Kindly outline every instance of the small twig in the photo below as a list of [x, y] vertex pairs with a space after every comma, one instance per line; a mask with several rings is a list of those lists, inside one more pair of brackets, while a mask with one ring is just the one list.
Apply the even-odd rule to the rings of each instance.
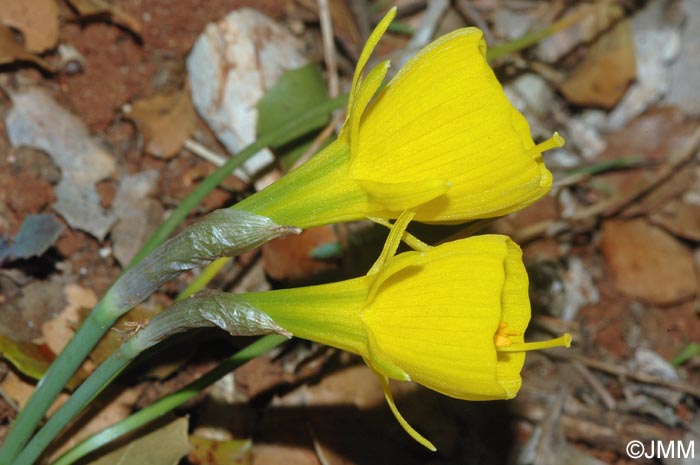
[[319, 16], [323, 42], [324, 58], [328, 72], [328, 82], [329, 94], [332, 99], [339, 94], [339, 85], [338, 72], [334, 39], [333, 27], [329, 4], [328, 0], [318, 0]]
[[428, 2], [426, 10], [419, 26], [405, 49], [395, 61], [392, 65], [390, 72], [398, 72], [416, 53], [430, 42], [436, 31], [438, 25], [450, 5], [449, 0], [434, 0]]
[[294, 169], [306, 162], [318, 151], [320, 147], [333, 133], [337, 125], [344, 116], [344, 112], [340, 111], [335, 113], [330, 123], [317, 135], [312, 143], [309, 147], [295, 163], [291, 168]]
[[311, 437], [314, 450], [319, 461], [323, 465], [331, 465], [331, 463], [328, 459], [324, 453], [320, 444], [315, 434], [311, 423], [307, 422], [307, 429]]
[[683, 147], [671, 154], [669, 163], [663, 166], [657, 174], [652, 179], [638, 183], [630, 192], [618, 194], [608, 199], [582, 209], [566, 219], [571, 220], [579, 220], [599, 215], [608, 217], [616, 214], [633, 202], [647, 194], [672, 177], [682, 165], [689, 162], [700, 146], [700, 128], [699, 126], [687, 140]]
[[683, 392], [700, 400], [700, 388], [683, 382], [669, 380], [640, 372], [632, 372], [620, 366], [565, 351], [551, 351], [547, 354], [555, 358], [577, 361], [590, 368], [637, 381], [642, 383], [663, 386]]
[[16, 402], [6, 393], [4, 389], [0, 388], [0, 396], [10, 407], [16, 411], [19, 411], [20, 408]]
[[415, 14], [426, 8], [427, 0], [413, 0], [411, 1], [407, 1], [399, 2], [398, 9], [396, 17], [399, 18]]
[[[355, 0], [350, 2], [349, 2], [351, 11], [356, 20], [361, 43], [363, 43], [368, 37], [371, 31], [371, 22], [368, 4], [367, 0]], [[355, 59], [360, 55], [354, 57]]]
[[474, 25], [481, 29], [488, 44], [495, 44], [496, 40], [488, 25], [479, 12], [472, 4], [470, 0], [456, 0], [455, 6], [465, 19], [472, 21]]
[[569, 321], [554, 317], [545, 315], [534, 315], [531, 320], [531, 325], [541, 330], [549, 333], [552, 335], [558, 336], [566, 332], [571, 333], [573, 339], [576, 340], [580, 339], [579, 335], [580, 329], [579, 323], [575, 321]]
[[213, 151], [196, 141], [192, 139], [187, 139], [184, 144], [184, 147], [194, 154], [208, 161], [217, 166], [221, 166], [226, 163], [227, 158]]
[[[203, 145], [190, 138], [185, 140], [184, 147], [194, 154], [210, 162], [216, 166], [221, 167], [227, 162], [228, 158], [215, 152]], [[246, 183], [251, 182], [250, 176], [241, 169], [236, 169], [233, 174]]]
[[559, 221], [552, 219], [548, 219], [519, 229], [511, 234], [514, 240], [521, 245], [537, 238], [542, 235], [554, 236], [564, 231], [570, 230], [571, 228], [570, 224], [564, 221]]
[[573, 361], [572, 364], [575, 369], [579, 372], [584, 379], [596, 393], [608, 410], [614, 410], [616, 405], [614, 398], [598, 379], [590, 371], [585, 365], [578, 361]]
[[552, 187], [553, 191], [557, 191], [562, 188], [578, 184], [584, 182], [588, 180], [592, 177], [589, 173], [574, 173], [576, 174], [569, 175], [561, 179], [554, 181]]

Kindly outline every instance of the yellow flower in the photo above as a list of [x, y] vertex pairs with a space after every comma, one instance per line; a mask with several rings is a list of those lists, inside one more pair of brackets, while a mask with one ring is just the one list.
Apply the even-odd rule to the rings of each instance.
[[481, 31], [475, 28], [460, 29], [438, 39], [423, 49], [377, 94], [389, 66], [389, 61], [381, 62], [363, 78], [364, 69], [374, 48], [395, 15], [393, 8], [372, 33], [358, 61], [349, 98], [347, 119], [338, 139], [307, 163], [268, 188], [248, 198], [235, 207], [272, 218], [277, 223], [302, 227], [361, 219], [368, 217], [397, 218], [402, 211], [413, 209], [419, 222], [457, 222], [503, 215], [525, 207], [545, 195], [551, 188], [552, 176], [544, 165], [541, 152], [563, 144], [563, 139], [557, 135], [539, 145], [533, 143], [526, 120], [509, 102], [485, 58], [486, 46]]
[[525, 343], [523, 335], [530, 318], [527, 275], [522, 262], [520, 248], [506, 236], [494, 235], [477, 236], [429, 248], [412, 237], [409, 242], [419, 249], [393, 256], [408, 222], [413, 217], [412, 213], [401, 216], [393, 228], [382, 255], [367, 276], [332, 284], [238, 296], [242, 301], [263, 311], [280, 326], [295, 336], [323, 343], [359, 354], [378, 375], [391, 409], [403, 427], [420, 443], [433, 450], [434, 446], [409, 426], [396, 409], [388, 387], [388, 378], [406, 381], [412, 380], [446, 395], [467, 400], [509, 399], [515, 396], [521, 385], [520, 374], [527, 350], [570, 344], [570, 336], [538, 343]]

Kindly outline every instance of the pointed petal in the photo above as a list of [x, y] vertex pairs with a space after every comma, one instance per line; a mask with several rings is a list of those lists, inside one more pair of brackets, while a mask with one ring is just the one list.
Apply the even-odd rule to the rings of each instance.
[[404, 211], [391, 227], [390, 232], [378, 259], [373, 265], [367, 274], [370, 275], [379, 272], [386, 262], [389, 259], [394, 256], [405, 232], [408, 225], [415, 215], [415, 213], [413, 212]]
[[395, 17], [397, 9], [396, 7], [392, 7], [374, 29], [364, 46], [356, 66], [348, 103], [348, 108], [352, 108], [357, 93], [361, 82], [364, 69], [369, 59], [377, 44]]
[[428, 440], [417, 432], [403, 417], [398, 410], [394, 402], [387, 377], [380, 374], [375, 371], [379, 380], [386, 399], [389, 406], [396, 419], [403, 428], [412, 438], [425, 447], [433, 452], [437, 451], [436, 447]]

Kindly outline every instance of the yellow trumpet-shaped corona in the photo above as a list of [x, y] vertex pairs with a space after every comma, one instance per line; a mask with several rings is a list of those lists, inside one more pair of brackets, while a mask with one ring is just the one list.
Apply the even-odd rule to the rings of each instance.
[[402, 215], [396, 222], [378, 261], [365, 277], [326, 285], [242, 295], [241, 300], [264, 311], [279, 325], [296, 336], [330, 345], [359, 354], [378, 375], [392, 411], [406, 431], [427, 448], [435, 449], [433, 445], [414, 430], [399, 414], [388, 388], [388, 379], [411, 380], [446, 395], [467, 400], [509, 399], [515, 396], [521, 385], [520, 373], [527, 351], [571, 344], [569, 335], [549, 341], [534, 343], [524, 343], [524, 333], [530, 318], [527, 275], [522, 261], [520, 248], [506, 236], [494, 235], [477, 236], [432, 247], [419, 243], [421, 249], [394, 255], [407, 223], [416, 213]]
[[552, 176], [543, 163], [541, 153], [564, 143], [559, 134], [536, 146], [532, 139], [526, 119], [510, 104], [485, 57], [486, 47], [481, 31], [475, 28], [460, 29], [441, 37], [423, 49], [380, 91], [390, 62], [381, 62], [365, 75], [364, 70], [374, 48], [395, 15], [393, 8], [372, 33], [358, 61], [349, 97], [347, 119], [338, 139], [307, 163], [268, 188], [248, 198], [236, 206], [271, 218], [278, 223], [302, 227], [361, 219], [369, 216], [394, 219], [404, 210], [414, 210], [416, 220], [424, 222], [459, 222], [502, 215], [521, 209], [545, 195], [551, 188]]

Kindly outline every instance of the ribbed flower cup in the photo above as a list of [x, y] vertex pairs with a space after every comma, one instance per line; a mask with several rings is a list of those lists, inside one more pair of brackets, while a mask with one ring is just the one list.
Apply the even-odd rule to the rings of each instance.
[[550, 191], [552, 176], [543, 163], [541, 152], [564, 144], [559, 134], [538, 145], [533, 142], [527, 121], [509, 102], [486, 59], [486, 46], [480, 29], [464, 28], [443, 36], [423, 49], [380, 91], [389, 66], [389, 61], [381, 62], [363, 78], [364, 69], [375, 46], [395, 15], [393, 8], [372, 33], [359, 59], [348, 102], [348, 116], [338, 139], [306, 164], [266, 189], [239, 203], [236, 207], [269, 217], [279, 223], [303, 227], [375, 217], [394, 219], [404, 210], [415, 211], [417, 221], [455, 223], [507, 214], [528, 206]]
[[521, 249], [505, 235], [483, 235], [431, 247], [414, 240], [418, 250], [393, 255], [406, 226], [413, 213], [401, 216], [393, 228], [381, 257], [366, 276], [346, 281], [311, 287], [239, 295], [231, 298], [232, 308], [252, 306], [270, 317], [277, 325], [297, 337], [311, 340], [359, 354], [378, 375], [392, 411], [409, 434], [432, 451], [434, 445], [416, 432], [401, 416], [395, 406], [389, 389], [388, 380], [414, 381], [448, 396], [468, 400], [513, 399], [521, 385], [520, 373], [528, 350], [570, 345], [570, 335], [543, 342], [525, 343], [524, 334], [530, 318], [527, 274], [521, 258]]

